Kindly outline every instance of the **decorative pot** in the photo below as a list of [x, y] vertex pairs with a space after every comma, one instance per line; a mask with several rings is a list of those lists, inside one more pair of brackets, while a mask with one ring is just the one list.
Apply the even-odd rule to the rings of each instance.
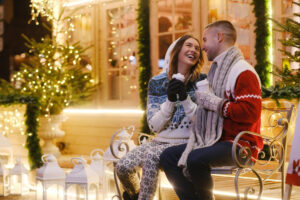
[[[291, 105], [294, 105], [294, 108], [290, 119], [287, 136], [287, 158], [289, 157], [289, 153], [292, 143], [294, 133], [295, 129], [296, 120], [297, 116], [298, 99], [290, 99], [292, 100], [284, 99], [278, 99], [278, 101], [277, 103], [274, 99], [268, 98], [264, 98], [262, 101], [262, 106], [266, 108], [290, 108]], [[262, 116], [262, 122], [266, 122], [268, 121], [267, 119], [263, 120], [264, 117], [268, 116], [267, 111], [263, 112], [262, 112], [261, 118]], [[263, 132], [265, 131], [261, 130], [263, 134]]]
[[59, 115], [51, 115], [47, 117], [43, 116], [39, 118], [39, 136], [44, 142], [42, 149], [43, 154], [52, 154], [58, 157], [60, 156], [60, 152], [58, 148], [53, 143], [53, 139], [62, 137], [66, 134], [65, 133], [64, 131], [60, 129], [60, 124], [66, 120], [67, 118], [66, 116], [62, 114], [57, 114]]

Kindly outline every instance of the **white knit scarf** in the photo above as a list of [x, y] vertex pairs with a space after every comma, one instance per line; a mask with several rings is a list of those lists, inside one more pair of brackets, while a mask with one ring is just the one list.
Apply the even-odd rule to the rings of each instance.
[[[178, 163], [178, 166], [183, 168], [185, 176], [189, 177], [186, 168], [186, 162], [189, 154], [192, 150], [196, 149], [210, 146], [216, 143], [221, 137], [223, 129], [223, 117], [215, 112], [204, 109], [198, 105], [196, 117], [193, 129], [193, 134], [191, 134], [187, 144], [186, 148], [181, 157]], [[229, 73], [232, 67], [235, 63], [243, 58], [243, 57], [240, 51], [237, 47], [231, 47], [227, 52], [222, 61], [220, 65], [216, 69], [210, 68], [208, 75], [208, 79], [209, 83], [212, 87], [213, 91], [215, 95], [224, 99], [225, 88]]]

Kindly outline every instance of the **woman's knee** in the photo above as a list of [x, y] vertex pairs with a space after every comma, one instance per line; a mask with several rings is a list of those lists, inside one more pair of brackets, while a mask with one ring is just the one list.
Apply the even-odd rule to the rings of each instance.
[[122, 175], [131, 173], [133, 169], [132, 170], [132, 166], [131, 166], [129, 161], [125, 160], [121, 160], [123, 159], [119, 160], [115, 166], [115, 169], [118, 176], [121, 176]]

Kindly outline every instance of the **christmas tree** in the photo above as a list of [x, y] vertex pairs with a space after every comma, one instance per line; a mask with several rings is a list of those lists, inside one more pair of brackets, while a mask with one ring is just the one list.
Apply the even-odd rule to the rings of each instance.
[[[279, 50], [286, 56], [289, 61], [297, 64], [299, 68], [291, 69], [287, 66], [285, 66], [281, 69], [276, 68], [274, 74], [279, 77], [281, 81], [279, 81], [273, 86], [267, 89], [263, 87], [263, 97], [270, 97], [276, 99], [283, 98], [287, 99], [296, 98], [300, 98], [300, 70], [299, 66], [300, 60], [300, 23], [296, 21], [299, 20], [300, 14], [298, 13], [293, 13], [294, 18], [286, 18], [285, 23], [281, 23], [275, 20], [272, 20], [275, 24], [278, 29], [276, 30], [287, 34], [287, 38], [279, 40], [284, 47], [288, 48]], [[293, 5], [300, 6], [300, 4], [296, 2], [293, 2]], [[295, 51], [291, 51], [291, 48], [295, 48]]]
[[14, 73], [12, 80], [18, 90], [19, 89], [22, 94], [35, 96], [39, 98], [40, 108], [41, 114], [45, 115], [61, 113], [64, 108], [87, 98], [93, 93], [95, 87], [93, 81], [91, 71], [91, 66], [86, 59], [87, 57], [84, 53], [87, 48], [83, 48], [79, 42], [71, 44], [66, 40], [62, 42], [58, 42], [58, 38], [68, 38], [69, 31], [72, 30], [72, 26], [64, 26], [73, 16], [65, 16], [62, 12], [56, 19], [53, 15], [53, 9], [48, 12], [36, 12], [41, 8], [48, 5], [50, 1], [45, 1], [45, 5], [39, 4], [37, 5], [41, 7], [35, 7], [32, 3], [33, 15], [33, 20], [42, 14], [50, 21], [53, 27], [56, 27], [55, 31], [51, 36], [47, 36], [38, 41], [31, 39], [24, 35], [28, 49], [26, 53], [27, 62], [23, 62], [20, 70]]

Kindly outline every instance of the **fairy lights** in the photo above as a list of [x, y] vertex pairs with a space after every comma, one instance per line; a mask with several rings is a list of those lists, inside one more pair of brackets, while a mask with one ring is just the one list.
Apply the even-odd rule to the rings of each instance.
[[28, 53], [22, 55], [25, 60], [19, 72], [12, 75], [12, 82], [26, 95], [32, 95], [40, 97], [40, 110], [43, 115], [57, 114], [61, 113], [63, 109], [71, 104], [84, 99], [92, 93], [94, 83], [91, 72], [92, 68], [86, 61], [82, 65], [85, 49], [78, 43], [67, 42], [66, 37], [68, 39], [74, 29], [74, 18], [82, 16], [67, 12], [59, 11], [60, 4], [55, 0], [31, 0], [31, 8], [32, 20], [36, 22], [39, 16], [43, 16], [53, 24], [53, 35], [42, 38], [40, 43], [26, 37], [27, 45], [29, 49]]
[[4, 135], [15, 134], [19, 134], [24, 135], [25, 133], [24, 117], [23, 115], [25, 108], [21, 106], [10, 106], [8, 107], [0, 107], [0, 133], [2, 133]]
[[41, 16], [45, 16], [48, 21], [52, 21], [55, 20], [54, 11], [55, 0], [31, 0], [31, 5], [30, 3], [31, 11], [31, 16], [33, 17], [30, 19], [36, 23], [36, 25], [39, 25], [39, 23], [37, 20], [38, 17]]
[[[117, 76], [121, 76], [118, 82], [112, 83], [118, 85], [126, 85], [127, 94], [124, 94], [118, 97], [124, 97], [132, 94], [132, 93], [137, 91], [137, 82], [133, 80], [135, 80], [137, 72], [136, 63], [135, 53], [132, 49], [136, 49], [136, 35], [131, 31], [135, 29], [136, 18], [136, 14], [133, 5], [128, 5], [117, 8], [107, 10], [108, 28], [107, 38], [108, 52], [108, 63], [109, 65], [108, 74], [113, 80]], [[124, 92], [124, 90], [119, 90], [120, 93]], [[117, 69], [119, 73], [115, 73]], [[122, 1], [125, 3], [127, 1]]]

